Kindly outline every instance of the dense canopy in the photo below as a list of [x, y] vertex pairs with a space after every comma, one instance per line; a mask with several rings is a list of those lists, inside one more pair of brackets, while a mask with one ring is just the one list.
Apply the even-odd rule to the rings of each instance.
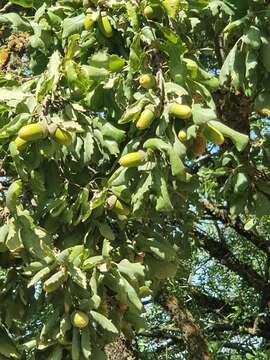
[[[144, 0], [11, 0], [0, 7], [0, 168], [1, 172], [0, 285], [0, 359], [76, 360], [125, 359], [220, 359], [267, 359], [269, 342], [270, 264], [269, 228], [270, 202], [270, 140], [269, 133], [270, 99], [270, 3], [265, 0]], [[149, 320], [144, 304], [150, 299], [170, 314], [166, 327], [157, 314]], [[152, 346], [144, 346], [151, 336], [154, 342]], [[160, 339], [168, 339], [164, 346], [159, 347]]]

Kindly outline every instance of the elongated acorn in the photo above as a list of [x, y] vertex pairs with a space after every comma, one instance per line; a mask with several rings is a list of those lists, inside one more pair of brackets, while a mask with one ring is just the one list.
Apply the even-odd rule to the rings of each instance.
[[146, 157], [146, 153], [144, 151], [140, 150], [136, 152], [129, 153], [123, 156], [119, 159], [119, 164], [124, 167], [135, 167], [141, 165], [144, 161]]
[[140, 116], [136, 124], [136, 127], [141, 130], [148, 128], [152, 123], [155, 118], [155, 114], [151, 109], [145, 108], [147, 109], [144, 109], [140, 115]]
[[108, 16], [104, 15], [106, 16], [100, 16], [99, 20], [98, 21], [99, 28], [102, 33], [105, 37], [110, 38], [113, 36], [113, 30], [109, 20]]
[[169, 105], [169, 114], [170, 114], [177, 118], [182, 119], [188, 119], [191, 117], [192, 113], [192, 109], [187, 105], [179, 104], [175, 102]]
[[32, 141], [42, 139], [47, 137], [48, 133], [46, 126], [40, 123], [34, 123], [36, 124], [31, 124], [23, 126], [19, 131], [18, 134], [18, 136], [22, 139], [26, 141]]
[[53, 139], [62, 145], [69, 146], [72, 142], [72, 137], [70, 133], [66, 131], [59, 128], [57, 128], [53, 135], [52, 134]]

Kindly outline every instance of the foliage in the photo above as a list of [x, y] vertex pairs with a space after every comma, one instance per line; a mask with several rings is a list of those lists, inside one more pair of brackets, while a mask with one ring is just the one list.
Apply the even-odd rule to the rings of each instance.
[[[104, 347], [122, 332], [129, 339], [145, 330], [145, 323], [141, 316], [144, 309], [141, 299], [150, 294], [155, 297], [167, 279], [176, 275], [178, 262], [180, 278], [186, 278], [194, 263], [205, 260], [201, 247], [222, 263], [205, 269], [207, 279], [219, 278], [215, 271], [219, 271], [223, 284], [221, 288], [209, 286], [217, 294], [229, 288], [221, 266], [228, 266], [230, 270], [244, 272], [244, 281], [254, 282], [253, 290], [267, 296], [269, 288], [260, 269], [269, 253], [260, 247], [256, 259], [243, 255], [243, 251], [254, 251], [247, 244], [248, 235], [268, 241], [257, 226], [262, 220], [266, 226], [269, 214], [269, 137], [266, 122], [260, 118], [270, 114], [269, 64], [270, 38], [268, 26], [270, 13], [267, 1], [154, 0], [144, 1], [44, 0], [13, 0], [1, 10], [0, 88], [0, 144], [3, 187], [0, 238], [0, 264], [6, 276], [1, 283], [1, 340], [0, 353], [4, 358], [59, 359], [105, 359]], [[42, 322], [35, 331], [23, 332], [23, 326], [34, 319]], [[236, 289], [245, 285], [231, 276], [235, 289], [224, 297], [235, 296]], [[236, 223], [247, 240], [242, 245], [238, 235], [233, 237]], [[74, 327], [74, 314], [82, 314], [83, 324]], [[150, 83], [143, 87], [141, 78], [150, 74]], [[45, 318], [36, 316], [49, 308], [50, 312]], [[211, 343], [213, 355], [219, 347]], [[254, 270], [248, 273], [244, 263]], [[236, 259], [230, 259], [230, 248]], [[171, 292], [178, 292], [172, 284]]]

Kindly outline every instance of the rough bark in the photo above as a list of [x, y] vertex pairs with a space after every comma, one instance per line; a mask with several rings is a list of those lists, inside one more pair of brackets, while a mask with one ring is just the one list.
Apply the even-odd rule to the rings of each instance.
[[105, 347], [105, 351], [108, 360], [139, 360], [137, 355], [123, 335], [119, 337], [113, 342]]
[[184, 342], [185, 343], [188, 355], [187, 360], [210, 360], [211, 358], [208, 350], [208, 346], [205, 338], [199, 326], [195, 321], [191, 313], [180, 303], [176, 297], [170, 297], [165, 299], [165, 304], [164, 304], [171, 314], [173, 320], [175, 324], [179, 329], [182, 334]]
[[219, 119], [226, 124], [236, 130], [240, 132], [245, 134], [249, 134], [250, 130], [250, 115], [252, 111], [252, 105], [253, 99], [242, 94], [238, 94], [230, 92], [225, 92], [217, 91], [214, 95], [215, 100], [217, 107], [217, 111]]

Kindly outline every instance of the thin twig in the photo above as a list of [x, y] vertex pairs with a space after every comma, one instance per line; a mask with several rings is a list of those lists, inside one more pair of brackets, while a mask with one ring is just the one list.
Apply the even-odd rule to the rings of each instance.
[[9, 2], [7, 3], [3, 6], [4, 7], [0, 9], [0, 13], [3, 13], [7, 11], [5, 10], [8, 10], [13, 4]]

